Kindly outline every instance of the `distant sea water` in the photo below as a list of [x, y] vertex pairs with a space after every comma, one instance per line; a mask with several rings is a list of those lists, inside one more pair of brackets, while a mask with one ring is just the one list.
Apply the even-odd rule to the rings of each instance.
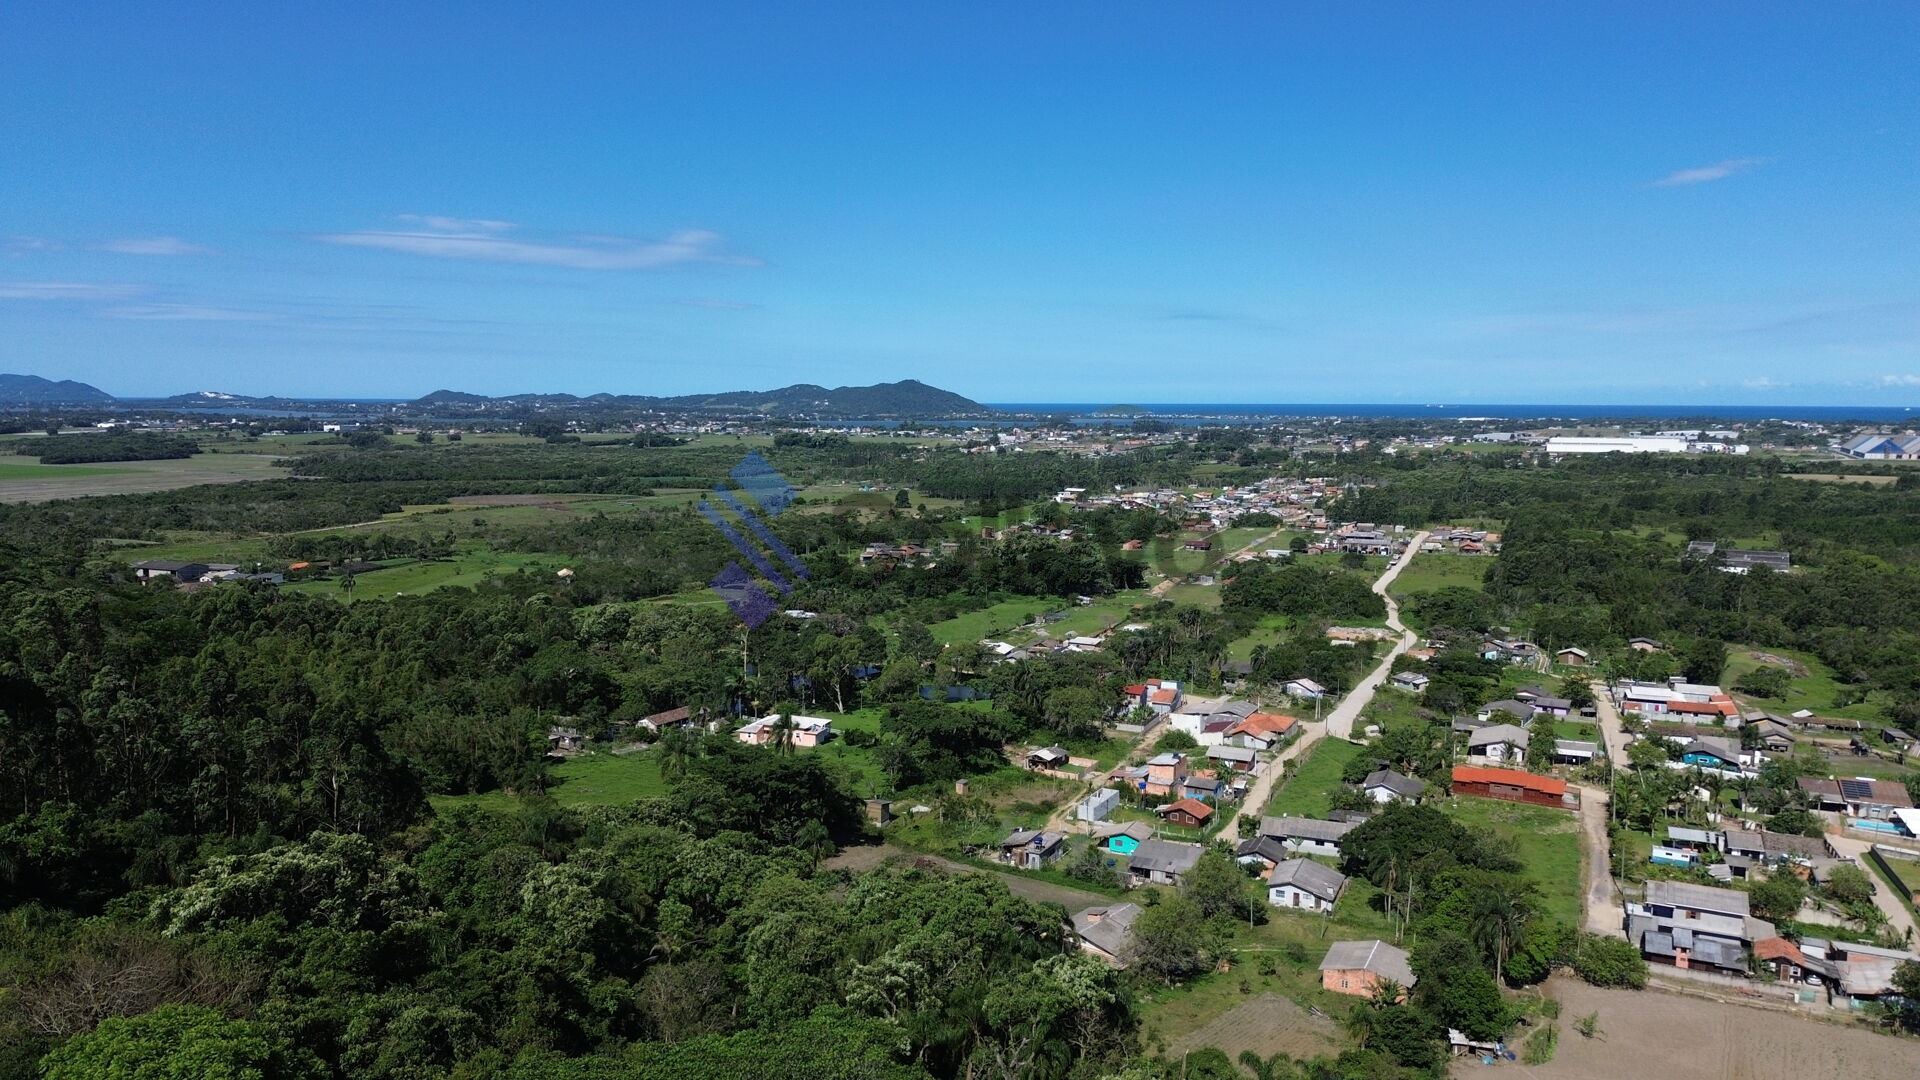
[[[1920, 414], [1920, 407], [1881, 405], [1841, 406], [1664, 404], [1657, 405], [1487, 404], [1324, 403], [1174, 403], [1137, 406], [1141, 415], [1171, 419], [1192, 418], [1233, 419], [1247, 421], [1283, 417], [1336, 417], [1433, 419], [1590, 420], [1615, 419], [1760, 421], [1769, 419], [1820, 422], [1857, 421], [1910, 421]], [[1115, 418], [1089, 415], [1113, 407], [1108, 403], [986, 403], [992, 408], [1010, 412], [1051, 415], [1068, 414], [1081, 423], [1102, 423]]]

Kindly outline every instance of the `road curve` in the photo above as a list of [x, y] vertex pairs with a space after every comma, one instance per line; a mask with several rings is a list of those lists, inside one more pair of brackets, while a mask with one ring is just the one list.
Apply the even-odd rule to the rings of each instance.
[[1372, 590], [1384, 599], [1387, 610], [1386, 623], [1389, 628], [1400, 632], [1399, 638], [1376, 668], [1355, 687], [1326, 718], [1327, 735], [1351, 740], [1354, 722], [1373, 697], [1379, 684], [1389, 676], [1394, 661], [1415, 643], [1417, 635], [1400, 622], [1398, 604], [1387, 591], [1392, 583], [1417, 554], [1431, 533], [1422, 530], [1409, 542], [1405, 551], [1396, 558], [1373, 585]]

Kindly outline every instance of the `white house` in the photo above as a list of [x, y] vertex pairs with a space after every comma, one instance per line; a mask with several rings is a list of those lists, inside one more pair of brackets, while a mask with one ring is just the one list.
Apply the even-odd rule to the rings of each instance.
[[[795, 747], [815, 747], [832, 739], [831, 719], [793, 715], [786, 718], [791, 728], [791, 744]], [[775, 742], [779, 732], [782, 718], [778, 713], [749, 722], [737, 729], [735, 734], [738, 741], [752, 745], [765, 745]]]
[[1304, 677], [1290, 680], [1283, 685], [1284, 692], [1290, 696], [1307, 699], [1320, 699], [1327, 695], [1327, 689], [1312, 679]]
[[1496, 762], [1516, 761], [1523, 759], [1530, 742], [1530, 734], [1525, 730], [1512, 724], [1495, 724], [1473, 732], [1469, 738], [1469, 755], [1480, 757]]
[[1314, 911], [1328, 913], [1332, 911], [1348, 880], [1343, 874], [1310, 859], [1294, 858], [1276, 864], [1268, 877], [1268, 903], [1273, 907]]
[[1381, 769], [1369, 774], [1361, 783], [1361, 788], [1371, 801], [1381, 805], [1396, 800], [1410, 802], [1417, 801], [1428, 785], [1418, 778], [1403, 775], [1392, 769]]
[[1344, 836], [1358, 826], [1358, 822], [1343, 822], [1286, 816], [1262, 818], [1258, 835], [1277, 838], [1289, 853], [1336, 856], [1341, 853], [1340, 842]]

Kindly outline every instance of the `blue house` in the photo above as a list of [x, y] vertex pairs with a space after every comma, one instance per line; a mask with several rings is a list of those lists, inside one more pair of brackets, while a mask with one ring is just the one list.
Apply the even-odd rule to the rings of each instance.
[[1687, 764], [1710, 769], [1739, 770], [1741, 766], [1739, 746], [1735, 740], [1704, 736], [1697, 737], [1687, 744], [1682, 755], [1682, 761]]
[[1142, 841], [1152, 838], [1152, 826], [1144, 822], [1135, 821], [1122, 823], [1112, 823], [1100, 826], [1094, 831], [1094, 835], [1102, 847], [1109, 852], [1118, 855], [1131, 856]]

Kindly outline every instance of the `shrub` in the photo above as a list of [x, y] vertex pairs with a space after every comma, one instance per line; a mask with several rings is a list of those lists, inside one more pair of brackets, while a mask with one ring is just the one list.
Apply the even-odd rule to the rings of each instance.
[[1648, 977], [1648, 963], [1631, 944], [1625, 940], [1588, 934], [1583, 939], [1574, 956], [1573, 968], [1576, 974], [1592, 985], [1608, 987], [1644, 988]]

